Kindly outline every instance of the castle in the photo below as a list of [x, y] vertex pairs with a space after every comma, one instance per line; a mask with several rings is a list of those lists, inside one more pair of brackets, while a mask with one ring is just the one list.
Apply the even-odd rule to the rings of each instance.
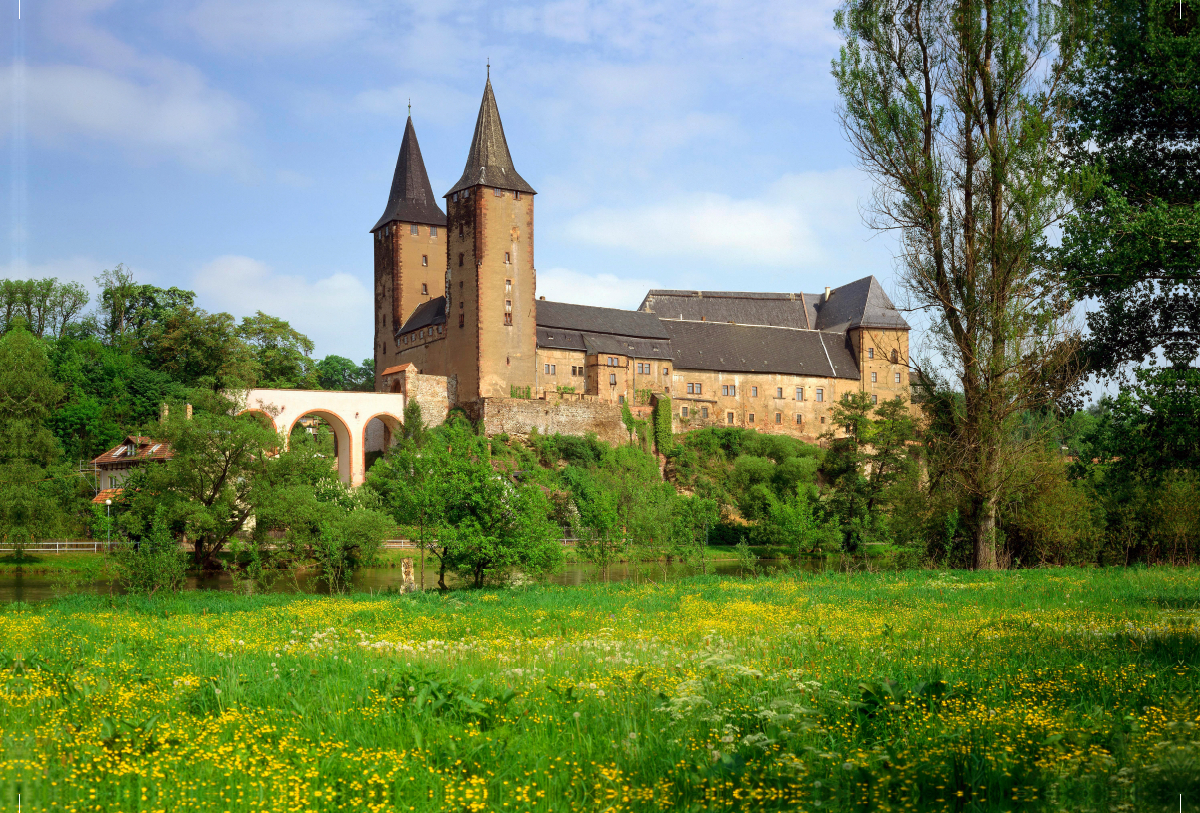
[[908, 326], [872, 275], [820, 294], [650, 290], [636, 312], [547, 301], [537, 295], [534, 253], [534, 189], [514, 168], [489, 77], [485, 89], [463, 175], [445, 194], [445, 213], [435, 199], [409, 115], [385, 212], [374, 226], [375, 366], [377, 391], [402, 392], [419, 401], [430, 419], [454, 405], [464, 408], [491, 433], [526, 434], [532, 429], [620, 438], [623, 406], [644, 415], [652, 403], [669, 395], [675, 431], [711, 426], [736, 426], [813, 438], [825, 431], [830, 408], [847, 391], [866, 390], [877, 400], [909, 395]]

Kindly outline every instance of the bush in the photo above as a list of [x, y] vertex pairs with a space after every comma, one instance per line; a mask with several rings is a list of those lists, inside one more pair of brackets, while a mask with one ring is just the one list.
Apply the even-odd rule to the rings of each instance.
[[170, 592], [177, 592], [184, 583], [186, 575], [186, 561], [167, 525], [164, 508], [160, 506], [155, 513], [149, 533], [137, 542], [123, 544], [113, 552], [113, 562], [118, 581], [126, 592], [151, 596], [160, 589]]

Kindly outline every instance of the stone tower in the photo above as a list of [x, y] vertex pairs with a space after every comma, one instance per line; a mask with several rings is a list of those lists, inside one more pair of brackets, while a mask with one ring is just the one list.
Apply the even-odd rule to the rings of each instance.
[[489, 77], [485, 89], [463, 175], [445, 196], [447, 204], [447, 271], [445, 279], [448, 370], [457, 371], [457, 400], [463, 402], [482, 397], [509, 396], [514, 388], [533, 387], [536, 358], [536, 336], [534, 246], [534, 190], [514, 169]]
[[374, 240], [375, 362], [375, 385], [379, 389], [381, 372], [396, 363], [397, 352], [395, 333], [419, 305], [442, 294], [444, 286], [443, 260], [446, 252], [446, 216], [436, 203], [410, 115], [407, 121], [385, 212], [371, 230]]

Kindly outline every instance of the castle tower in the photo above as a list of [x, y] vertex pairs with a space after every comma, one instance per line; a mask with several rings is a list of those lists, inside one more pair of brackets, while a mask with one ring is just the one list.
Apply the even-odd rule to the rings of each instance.
[[396, 364], [397, 351], [395, 333], [419, 305], [443, 293], [444, 279], [442, 260], [446, 251], [446, 216], [436, 203], [410, 115], [407, 121], [385, 212], [371, 231], [374, 237], [375, 381], [378, 390], [382, 371]]
[[461, 402], [483, 397], [509, 396], [513, 388], [533, 387], [536, 358], [536, 337], [533, 198], [535, 191], [514, 169], [489, 77], [485, 89], [463, 175], [447, 194], [447, 271], [445, 279], [448, 369], [457, 372], [457, 399]]

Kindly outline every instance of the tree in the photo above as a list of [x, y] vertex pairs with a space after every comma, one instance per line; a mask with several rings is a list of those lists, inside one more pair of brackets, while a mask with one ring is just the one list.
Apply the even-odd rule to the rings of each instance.
[[870, 226], [900, 232], [899, 274], [914, 307], [928, 316], [932, 359], [920, 366], [921, 378], [936, 390], [956, 390], [962, 398], [939, 401], [956, 407], [934, 419], [945, 429], [939, 462], [965, 495], [975, 568], [996, 568], [997, 507], [1002, 491], [1036, 441], [1013, 440], [1012, 424], [1022, 412], [1037, 409], [1067, 394], [1077, 382], [1076, 336], [1067, 318], [1070, 306], [1059, 281], [1046, 263], [1045, 233], [1065, 212], [1057, 157], [1064, 124], [1064, 76], [1079, 46], [1072, 5], [1050, 6], [1027, 0], [845, 0], [834, 19], [846, 42], [832, 68], [843, 102], [840, 120], [860, 162], [877, 183]]
[[257, 369], [255, 377], [261, 386], [280, 388], [316, 388], [319, 377], [310, 358], [313, 347], [312, 341], [294, 329], [284, 320], [257, 311], [254, 317], [244, 317], [235, 333], [249, 348]]
[[[1093, 299], [1098, 305], [1086, 315], [1091, 332], [1087, 347], [1092, 370], [1111, 377], [1128, 364], [1141, 364], [1161, 353], [1177, 370], [1193, 365], [1200, 352], [1200, 118], [1200, 28], [1196, 4], [1174, 0], [1100, 0], [1095, 4], [1092, 33], [1071, 74], [1067, 162], [1075, 177], [1076, 213], [1064, 222], [1063, 267], [1076, 297]], [[1161, 383], [1174, 388], [1176, 379], [1168, 375]], [[1139, 387], [1151, 386], [1153, 380], [1142, 378]]]
[[374, 364], [372, 360], [364, 360], [361, 365], [355, 365], [350, 359], [330, 354], [316, 363], [317, 380], [320, 387], [327, 390], [352, 391], [372, 391], [374, 387]]
[[182, 305], [165, 313], [160, 320], [149, 323], [143, 331], [139, 353], [152, 367], [163, 371], [179, 382], [191, 386], [204, 386], [214, 390], [253, 387], [257, 381], [258, 368], [250, 350], [240, 337], [233, 317], [226, 313], [212, 314], [189, 305]]
[[46, 423], [63, 395], [63, 388], [52, 379], [48, 360], [40, 341], [25, 329], [23, 317], [17, 317], [0, 341], [0, 539], [21, 549], [41, 537], [50, 536], [65, 519], [61, 504], [57, 499], [47, 470], [59, 455], [58, 446]]
[[89, 301], [89, 294], [79, 283], [59, 283], [56, 278], [34, 280], [0, 280], [0, 333], [7, 332], [17, 317], [23, 318], [26, 329], [38, 338], [59, 336], [77, 318]]
[[415, 399], [408, 399], [405, 404], [403, 416], [403, 425], [401, 429], [402, 439], [408, 441], [417, 446], [422, 444], [426, 430], [420, 405]]
[[181, 308], [193, 308], [195, 293], [174, 287], [163, 289], [155, 286], [137, 283], [131, 272], [119, 263], [114, 269], [105, 269], [94, 279], [101, 290], [99, 328], [102, 336], [108, 345], [128, 349], [143, 340], [148, 327], [165, 319], [167, 314]]

